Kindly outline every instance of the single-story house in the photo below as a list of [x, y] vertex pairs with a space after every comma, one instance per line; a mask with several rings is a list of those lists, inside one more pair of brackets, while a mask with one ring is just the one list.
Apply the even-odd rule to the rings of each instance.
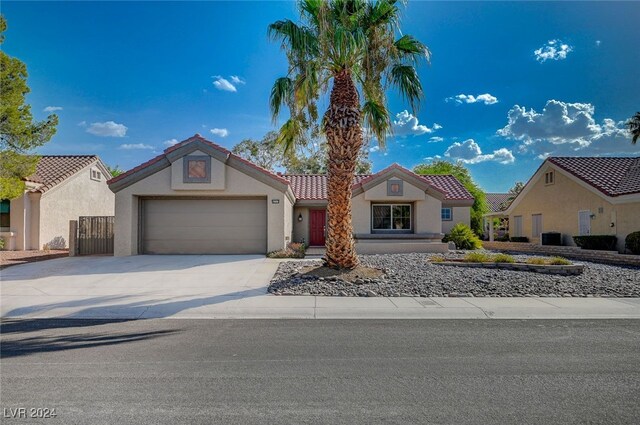
[[[326, 229], [326, 175], [281, 175], [264, 169], [197, 135], [168, 148], [156, 157], [110, 180], [108, 185], [115, 194], [115, 256], [143, 254], [261, 254], [282, 249], [290, 242], [303, 242], [310, 245], [323, 245]], [[447, 246], [441, 242], [444, 233], [458, 222], [469, 223], [473, 198], [453, 176], [420, 176], [396, 164], [375, 174], [356, 176], [353, 188], [353, 224], [357, 252], [444, 251]]]
[[114, 195], [106, 184], [111, 174], [97, 155], [45, 155], [40, 158], [35, 173], [25, 179], [26, 189], [23, 195], [15, 199], [1, 201], [1, 235], [5, 241], [5, 249], [12, 250], [64, 249], [68, 248], [69, 220], [77, 220], [79, 216], [112, 216], [114, 212]]
[[640, 157], [549, 157], [542, 164], [523, 189], [505, 211], [488, 214], [487, 216], [505, 216], [509, 218], [510, 228], [510, 236], [524, 236], [534, 243], [540, 243], [542, 232], [561, 232], [563, 245], [574, 245], [573, 236], [580, 235], [613, 235], [617, 237], [619, 251], [623, 253], [625, 246], [625, 239], [628, 234], [640, 230]]

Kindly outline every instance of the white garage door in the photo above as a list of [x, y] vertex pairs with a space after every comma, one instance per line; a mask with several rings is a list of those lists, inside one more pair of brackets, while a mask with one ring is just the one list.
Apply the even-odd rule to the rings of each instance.
[[267, 245], [267, 216], [266, 199], [206, 199], [155, 199], [145, 200], [143, 206], [143, 252], [149, 254], [265, 254]]

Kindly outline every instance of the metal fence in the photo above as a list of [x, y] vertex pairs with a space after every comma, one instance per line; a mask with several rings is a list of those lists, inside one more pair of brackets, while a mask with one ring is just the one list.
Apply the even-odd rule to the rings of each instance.
[[114, 216], [81, 216], [78, 221], [77, 254], [82, 255], [113, 254], [114, 250]]

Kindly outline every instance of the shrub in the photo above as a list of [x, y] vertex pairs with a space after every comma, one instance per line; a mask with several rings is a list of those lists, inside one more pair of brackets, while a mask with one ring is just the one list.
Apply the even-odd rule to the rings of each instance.
[[529, 240], [527, 237], [521, 236], [513, 236], [515, 237], [510, 237], [509, 240], [510, 242], [525, 243], [529, 242]]
[[635, 232], [631, 233], [625, 238], [625, 244], [626, 246], [633, 254], [640, 255], [640, 231]]
[[443, 238], [443, 242], [447, 242], [451, 241], [455, 243], [456, 247], [459, 249], [464, 249], [473, 250], [482, 248], [482, 244], [480, 240], [476, 235], [469, 227], [462, 223], [458, 223], [452, 228], [450, 233]]
[[0, 237], [0, 250], [4, 250], [5, 243], [4, 238]]
[[539, 265], [543, 265], [546, 264], [546, 259], [541, 257], [534, 257], [532, 258], [528, 258], [526, 261], [527, 264]]
[[493, 262], [500, 263], [514, 263], [515, 259], [510, 255], [500, 253], [502, 254], [496, 254], [493, 258]]
[[483, 252], [474, 252], [466, 254], [463, 260], [466, 262], [481, 262], [479, 263], [488, 262], [492, 262], [492, 257], [489, 255]]
[[615, 250], [616, 248], [617, 239], [616, 236], [610, 235], [591, 235], [587, 236], [574, 236], [573, 238], [576, 245], [586, 250]]
[[506, 232], [503, 236], [495, 238], [495, 241], [506, 242], [508, 242], [510, 240], [508, 232], [507, 234]]
[[549, 259], [548, 264], [553, 265], [568, 265], [573, 264], [569, 260], [563, 257], [559, 257], [557, 256]]
[[431, 258], [431, 262], [437, 263], [441, 263], [445, 261], [445, 258], [442, 256], [435, 256]]
[[306, 245], [299, 243], [289, 243], [286, 248], [282, 250], [269, 252], [266, 257], [273, 258], [305, 258]]

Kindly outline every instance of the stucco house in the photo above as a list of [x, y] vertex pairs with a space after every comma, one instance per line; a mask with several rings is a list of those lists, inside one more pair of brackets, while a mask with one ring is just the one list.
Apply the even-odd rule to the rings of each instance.
[[[167, 149], [163, 153], [109, 181], [109, 186], [115, 194], [115, 256], [143, 254], [261, 254], [282, 249], [290, 242], [304, 242], [311, 245], [323, 245], [326, 228], [326, 175], [280, 175], [261, 168], [200, 136], [196, 135]], [[420, 176], [395, 164], [375, 174], [355, 177], [353, 191], [353, 220], [357, 251], [361, 253], [386, 252], [430, 252], [447, 250], [447, 245], [440, 242], [444, 233], [458, 222], [469, 223], [473, 198], [453, 176]]]
[[106, 184], [110, 174], [98, 156], [92, 155], [69, 155], [41, 156], [34, 174], [26, 178], [26, 190], [24, 195], [12, 200], [2, 200], [1, 213], [1, 235], [5, 242], [5, 250], [36, 250], [45, 248], [60, 249], [68, 248], [69, 220], [77, 220], [79, 216], [109, 216], [114, 214], [114, 195]]
[[539, 243], [543, 232], [561, 232], [563, 245], [574, 245], [573, 236], [580, 235], [613, 235], [617, 237], [619, 251], [624, 252], [625, 238], [629, 233], [640, 230], [640, 157], [549, 157], [543, 163], [529, 181], [524, 188], [505, 211], [488, 214], [488, 216], [508, 216], [510, 225], [510, 236], [526, 236], [534, 243]]

